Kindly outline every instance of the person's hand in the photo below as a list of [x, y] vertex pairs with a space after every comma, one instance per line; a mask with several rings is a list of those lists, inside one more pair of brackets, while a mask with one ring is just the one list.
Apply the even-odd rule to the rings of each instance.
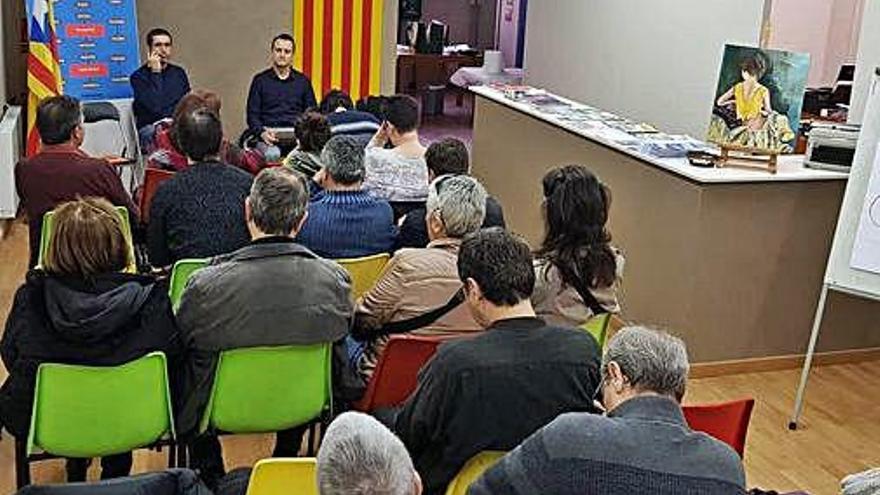
[[274, 145], [276, 144], [278, 140], [277, 137], [273, 131], [269, 129], [267, 129], [262, 132], [260, 136], [263, 142], [267, 144]]
[[148, 53], [147, 60], [147, 65], [153, 73], [157, 73], [161, 72], [162, 68], [162, 59], [159, 55], [157, 51], [152, 50]]

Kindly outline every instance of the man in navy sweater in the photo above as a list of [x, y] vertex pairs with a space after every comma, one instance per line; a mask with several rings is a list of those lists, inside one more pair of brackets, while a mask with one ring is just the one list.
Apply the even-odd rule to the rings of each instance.
[[185, 69], [170, 63], [173, 42], [171, 34], [163, 28], [154, 28], [146, 36], [146, 43], [148, 48], [147, 61], [130, 76], [130, 81], [134, 94], [133, 109], [142, 142], [151, 136], [152, 124], [162, 119], [171, 117], [175, 106], [190, 90], [190, 84]]
[[285, 127], [293, 127], [298, 116], [308, 109], [317, 106], [311, 82], [306, 76], [292, 68], [293, 56], [296, 48], [294, 39], [291, 35], [284, 33], [273, 38], [271, 45], [273, 66], [255, 75], [250, 87], [247, 103], [247, 116], [248, 132], [260, 138], [267, 158], [271, 160], [276, 154], [280, 157], [280, 149], [271, 149], [286, 144], [289, 149], [292, 143], [281, 143], [272, 128]]

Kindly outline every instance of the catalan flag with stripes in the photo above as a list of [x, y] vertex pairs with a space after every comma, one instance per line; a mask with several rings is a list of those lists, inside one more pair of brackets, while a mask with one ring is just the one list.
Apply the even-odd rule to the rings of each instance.
[[383, 27], [383, 16], [384, 0], [294, 0], [294, 36], [298, 44], [293, 65], [311, 79], [316, 95], [324, 95], [329, 89], [340, 89], [346, 92], [356, 101], [360, 98], [380, 92]]
[[60, 63], [58, 52], [58, 43], [55, 30], [54, 5], [54, 0], [28, 0], [29, 14], [29, 52], [27, 60], [27, 83], [29, 92], [26, 153], [28, 157], [37, 152], [39, 147], [39, 136], [36, 126], [36, 109], [41, 100], [49, 97], [60, 95], [62, 91], [62, 83]]

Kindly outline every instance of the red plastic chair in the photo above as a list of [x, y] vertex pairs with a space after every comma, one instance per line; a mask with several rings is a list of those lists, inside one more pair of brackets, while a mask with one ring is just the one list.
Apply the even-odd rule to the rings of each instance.
[[752, 398], [717, 404], [683, 406], [684, 416], [691, 429], [709, 434], [711, 436], [728, 444], [742, 457], [744, 452], [746, 437], [751, 415], [755, 402]]
[[418, 380], [418, 374], [423, 365], [431, 359], [442, 342], [461, 337], [457, 335], [441, 336], [394, 335], [389, 340], [381, 355], [362, 399], [353, 406], [357, 410], [367, 412], [380, 408], [397, 406], [403, 403], [416, 388]]
[[173, 172], [149, 167], [145, 169], [143, 186], [139, 203], [140, 212], [144, 224], [148, 223], [149, 219], [149, 212], [153, 197], [161, 184], [175, 175]]

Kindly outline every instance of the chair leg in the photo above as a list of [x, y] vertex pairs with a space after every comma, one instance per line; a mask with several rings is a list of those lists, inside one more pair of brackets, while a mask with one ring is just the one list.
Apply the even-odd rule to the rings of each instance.
[[189, 468], [189, 460], [188, 456], [187, 445], [182, 442], [178, 442], [174, 447], [177, 452], [177, 467], [184, 468]]
[[307, 457], [315, 457], [315, 423], [309, 424], [308, 432], [307, 449], [307, 454], [306, 452]]
[[168, 446], [168, 468], [173, 468], [178, 467], [177, 454], [177, 446], [176, 442], [171, 442]]
[[30, 476], [29, 461], [27, 453], [27, 444], [24, 440], [15, 439], [15, 454], [16, 476], [17, 489], [20, 489], [30, 484]]

